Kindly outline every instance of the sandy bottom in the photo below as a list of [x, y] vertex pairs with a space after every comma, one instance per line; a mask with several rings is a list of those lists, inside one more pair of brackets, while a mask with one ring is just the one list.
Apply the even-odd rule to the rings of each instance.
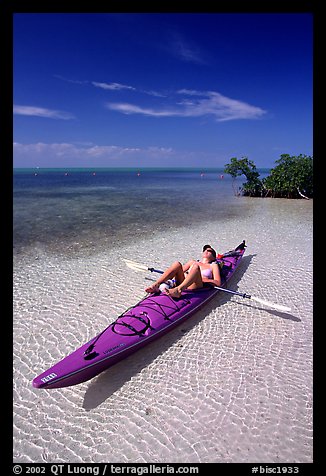
[[[91, 256], [68, 259], [43, 252], [19, 258], [14, 266], [14, 462], [117, 462], [124, 463], [276, 462], [289, 463], [312, 462], [313, 446], [312, 417], [313, 302], [312, 247], [312, 201], [241, 198], [248, 201], [246, 217], [204, 224], [150, 236], [147, 240]], [[228, 287], [291, 307], [291, 313], [284, 313], [263, 307], [251, 301], [221, 293], [201, 311], [163, 337], [88, 382], [69, 388], [46, 390], [34, 389], [31, 384], [33, 378], [102, 330], [123, 311], [143, 297], [147, 282], [144, 275], [126, 269], [121, 258], [126, 257], [145, 264], [163, 268], [176, 259], [183, 261], [200, 255], [202, 245], [209, 242], [220, 252], [231, 249], [245, 239], [248, 246], [245, 257]]]

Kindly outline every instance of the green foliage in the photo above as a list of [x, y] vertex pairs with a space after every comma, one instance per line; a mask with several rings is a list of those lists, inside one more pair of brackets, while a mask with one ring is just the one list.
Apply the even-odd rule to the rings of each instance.
[[230, 174], [233, 179], [233, 186], [235, 194], [240, 194], [240, 191], [236, 191], [234, 186], [236, 177], [238, 176], [245, 175], [247, 180], [247, 181], [243, 186], [242, 191], [244, 195], [255, 196], [261, 195], [262, 183], [259, 179], [259, 173], [253, 161], [249, 160], [246, 156], [239, 160], [239, 159], [233, 157], [230, 164], [226, 164], [224, 169], [224, 173]]
[[277, 166], [271, 170], [271, 174], [263, 180], [263, 186], [265, 190], [265, 195], [274, 197], [297, 198], [304, 196], [308, 198], [313, 197], [313, 159], [312, 157], [300, 154], [299, 156], [291, 156], [288, 154], [282, 154], [279, 160], [276, 161]]
[[[224, 172], [231, 175], [233, 179], [233, 186], [235, 194], [240, 195], [241, 191], [243, 195], [250, 196], [263, 196], [293, 198], [308, 198], [313, 197], [313, 157], [304, 155], [292, 156], [288, 154], [282, 154], [276, 162], [277, 166], [271, 170], [271, 174], [262, 180], [259, 179], [259, 174], [253, 161], [249, 160], [246, 156], [239, 160], [233, 156], [230, 163], [225, 165]], [[242, 189], [235, 190], [235, 178], [245, 174], [247, 182], [243, 184]]]

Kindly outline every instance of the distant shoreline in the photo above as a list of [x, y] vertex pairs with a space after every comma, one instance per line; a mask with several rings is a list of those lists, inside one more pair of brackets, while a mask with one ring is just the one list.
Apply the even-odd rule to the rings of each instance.
[[[202, 167], [204, 168], [196, 167], [65, 167], [29, 167], [25, 168], [15, 167], [13, 169], [14, 173], [25, 173], [38, 171], [39, 172], [65, 172], [69, 171], [78, 172], [92, 172], [96, 171], [103, 172], [111, 171], [122, 172], [124, 171], [129, 172], [165, 172], [169, 171], [174, 172], [185, 172], [190, 171], [202, 173], [216, 173], [224, 173], [224, 167]], [[269, 173], [272, 168], [258, 168], [259, 173]]]

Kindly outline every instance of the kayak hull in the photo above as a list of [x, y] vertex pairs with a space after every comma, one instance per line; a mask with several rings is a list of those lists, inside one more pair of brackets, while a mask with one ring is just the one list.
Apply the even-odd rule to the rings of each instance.
[[[47, 370], [34, 378], [33, 383], [34, 388], [59, 388], [79, 384], [92, 378], [164, 334], [190, 317], [219, 293], [218, 289], [210, 287], [205, 287], [198, 290], [185, 290], [179, 299], [174, 299], [163, 293], [148, 296], [120, 316], [102, 332]], [[220, 260], [223, 264], [221, 272], [225, 286], [238, 266], [244, 253], [245, 247], [244, 241], [239, 247], [230, 252], [234, 256], [228, 256]]]

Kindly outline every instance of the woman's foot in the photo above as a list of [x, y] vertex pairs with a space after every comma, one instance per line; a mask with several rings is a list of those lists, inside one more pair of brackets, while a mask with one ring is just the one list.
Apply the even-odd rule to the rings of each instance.
[[177, 287], [173, 287], [175, 288], [166, 289], [163, 291], [171, 297], [174, 298], [180, 298], [182, 293], [182, 291]]
[[150, 286], [145, 289], [145, 292], [150, 293], [155, 293], [159, 292], [159, 284], [155, 283], [154, 284]]

